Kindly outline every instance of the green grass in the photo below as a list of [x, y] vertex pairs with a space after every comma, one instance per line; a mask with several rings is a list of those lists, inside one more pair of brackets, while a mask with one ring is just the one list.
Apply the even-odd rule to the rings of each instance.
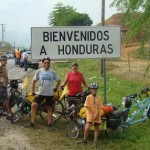
[[[88, 150], [92, 149], [93, 143], [93, 132], [92, 130], [89, 136], [89, 140], [87, 145], [78, 145], [75, 143], [83, 138], [83, 130], [77, 140], [76, 140], [69, 139], [66, 135], [66, 129], [67, 123], [65, 119], [59, 120], [55, 125], [58, 129], [52, 132], [48, 132], [47, 127], [47, 123], [38, 116], [35, 125], [35, 129], [28, 129], [24, 128], [24, 133], [29, 137], [31, 146], [35, 147], [35, 149], [50, 150], [78, 150], [76, 149], [83, 150]], [[141, 123], [134, 125], [127, 129], [120, 135], [112, 139], [108, 138], [101, 130], [100, 137], [98, 143], [98, 149], [109, 150], [128, 150], [126, 149], [135, 150], [149, 150], [150, 128], [149, 130], [150, 122], [149, 119], [147, 122]], [[111, 72], [111, 66], [107, 65], [108, 70], [107, 71], [107, 89], [106, 87], [107, 95], [107, 102], [113, 103], [113, 104], [117, 105], [121, 104], [123, 97], [134, 93], [139, 93], [141, 89], [147, 85], [146, 79], [141, 79], [137, 81], [132, 79], [128, 79], [128, 75], [124, 76], [114, 75]], [[103, 99], [104, 88], [103, 79], [100, 74], [100, 60], [96, 59], [86, 59], [82, 60], [76, 60], [79, 64], [79, 70], [82, 71], [85, 76], [86, 80], [88, 84], [95, 82], [99, 84], [99, 88], [98, 93]], [[53, 63], [52, 66], [58, 73], [62, 80], [63, 81], [67, 72], [71, 70], [71, 62], [66, 63]], [[22, 126], [30, 120], [29, 118], [25, 117], [17, 123]]]

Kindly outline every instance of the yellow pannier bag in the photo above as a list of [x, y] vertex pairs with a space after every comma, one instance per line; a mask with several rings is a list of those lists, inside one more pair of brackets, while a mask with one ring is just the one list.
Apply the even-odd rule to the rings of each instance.
[[32, 103], [34, 99], [34, 97], [30, 92], [26, 97], [28, 101]]
[[86, 118], [86, 107], [81, 107], [80, 111], [79, 111], [78, 115], [83, 118]]
[[54, 91], [54, 100], [59, 100], [62, 94], [62, 89], [58, 89], [55, 93]]
[[[34, 97], [30, 92], [26, 97], [28, 101], [32, 103], [34, 100], [35, 95]], [[45, 103], [46, 100], [45, 99], [41, 102], [44, 103]]]

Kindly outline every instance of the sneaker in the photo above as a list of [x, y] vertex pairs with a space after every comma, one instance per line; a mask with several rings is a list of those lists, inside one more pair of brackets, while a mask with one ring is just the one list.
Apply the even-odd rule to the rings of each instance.
[[34, 123], [31, 122], [27, 124], [23, 127], [29, 128], [33, 128], [34, 127]]
[[52, 131], [53, 129], [53, 127], [52, 126], [48, 126], [48, 131]]
[[93, 148], [97, 149], [97, 142], [94, 141], [94, 143]]
[[80, 140], [82, 141], [78, 141], [77, 144], [87, 144], [87, 140]]

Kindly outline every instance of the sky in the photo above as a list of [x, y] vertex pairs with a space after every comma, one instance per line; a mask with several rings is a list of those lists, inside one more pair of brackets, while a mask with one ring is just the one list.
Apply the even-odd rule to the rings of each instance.
[[[49, 13], [50, 13], [54, 10], [54, 6], [59, 2], [63, 3], [64, 6], [68, 5], [71, 6], [76, 9], [77, 12], [82, 13], [87, 13], [93, 22], [93, 26], [101, 22], [101, 1], [103, 0], [0, 0], [0, 37], [0, 41], [2, 41], [2, 26], [1, 24], [4, 24], [4, 41], [8, 42], [14, 46], [17, 47], [22, 47], [29, 48], [31, 44], [31, 27], [49, 27], [48, 23], [48, 19]], [[109, 18], [110, 17], [117, 12], [116, 8], [112, 7], [110, 9], [110, 5], [113, 0], [105, 0], [105, 19]]]

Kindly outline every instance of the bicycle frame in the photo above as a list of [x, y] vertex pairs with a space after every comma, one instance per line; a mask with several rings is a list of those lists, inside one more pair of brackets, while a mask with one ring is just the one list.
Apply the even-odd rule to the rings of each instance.
[[[139, 102], [136, 100], [136, 104], [135, 104], [131, 107], [124, 110], [123, 111], [123, 112], [127, 110], [129, 110], [129, 111], [133, 108], [138, 107], [138, 109], [133, 115], [133, 112], [131, 116], [130, 119], [128, 115], [128, 117], [124, 123], [123, 122], [123, 126], [126, 125], [131, 125], [141, 122], [146, 121], [146, 120], [148, 116], [147, 113], [148, 115], [148, 111], [150, 107], [150, 99], [149, 97]], [[139, 119], [137, 118], [140, 113], [142, 115]]]

